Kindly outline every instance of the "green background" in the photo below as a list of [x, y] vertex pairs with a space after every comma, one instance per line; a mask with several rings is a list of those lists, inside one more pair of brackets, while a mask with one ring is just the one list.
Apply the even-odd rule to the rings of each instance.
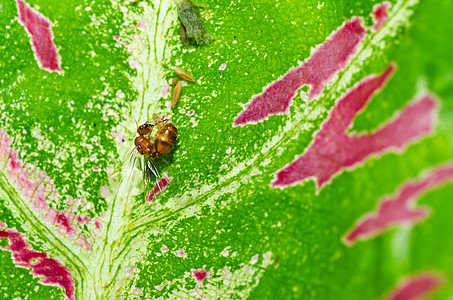
[[[162, 233], [149, 235], [149, 247], [135, 266], [141, 271], [130, 284], [142, 289], [143, 299], [164, 297], [180, 288], [175, 283], [159, 291], [154, 288], [164, 281], [181, 278], [193, 268], [218, 269], [231, 265], [231, 272], [239, 269], [255, 255], [272, 251], [274, 263], [266, 268], [258, 284], [248, 296], [252, 299], [373, 299], [385, 295], [401, 277], [425, 270], [436, 270], [451, 279], [453, 270], [453, 245], [451, 241], [453, 184], [426, 193], [417, 203], [431, 207], [433, 213], [427, 220], [412, 227], [394, 228], [370, 240], [346, 248], [340, 238], [364, 213], [375, 209], [378, 198], [393, 193], [407, 178], [415, 178], [424, 170], [451, 159], [453, 147], [453, 61], [451, 41], [453, 7], [451, 1], [421, 0], [410, 20], [411, 25], [388, 40], [383, 54], [370, 60], [355, 77], [357, 81], [367, 75], [380, 72], [393, 60], [399, 68], [387, 85], [354, 120], [353, 131], [372, 131], [391, 117], [414, 97], [421, 83], [441, 100], [441, 105], [434, 134], [408, 147], [403, 154], [390, 153], [369, 159], [361, 166], [338, 176], [316, 196], [314, 181], [281, 190], [268, 187], [274, 173], [306, 148], [336, 99], [323, 97], [305, 105], [308, 111], [322, 106], [326, 110], [294, 138], [295, 129], [266, 153], [261, 153], [261, 146], [279, 132], [303, 100], [296, 96], [290, 115], [274, 116], [256, 125], [232, 127], [233, 120], [252, 96], [261, 92], [262, 88], [308, 57], [312, 48], [320, 44], [345, 21], [354, 16], [362, 16], [368, 26], [372, 25], [370, 14], [375, 1], [325, 1], [321, 9], [317, 9], [318, 1], [220, 1], [202, 1], [210, 10], [202, 12], [207, 30], [215, 36], [215, 42], [205, 47], [189, 46], [191, 53], [179, 48], [163, 63], [166, 68], [182, 59], [183, 67], [204, 83], [187, 85], [172, 117], [179, 130], [179, 142], [170, 158], [175, 187], [162, 194], [161, 203], [203, 184], [217, 184], [212, 193], [226, 186], [238, 187], [234, 192], [216, 196], [214, 206], [205, 205], [202, 199], [196, 200], [202, 207], [194, 217], [177, 220], [178, 215], [165, 215], [163, 223], [172, 224]], [[109, 206], [99, 193], [100, 186], [107, 183], [107, 166], [117, 164], [119, 157], [111, 131], [121, 122], [135, 117], [126, 112], [139, 93], [131, 88], [130, 79], [136, 72], [128, 65], [126, 49], [117, 46], [113, 36], [118, 35], [123, 15], [107, 1], [96, 1], [90, 13], [105, 14], [106, 21], [94, 31], [89, 16], [82, 8], [88, 4], [65, 1], [28, 1], [54, 23], [53, 31], [62, 61], [64, 76], [39, 69], [23, 26], [18, 23], [15, 2], [1, 2], [0, 30], [2, 59], [0, 63], [0, 107], [3, 114], [0, 124], [14, 140], [14, 148], [21, 150], [21, 159], [46, 171], [62, 194], [76, 198], [83, 194], [95, 209], [81, 209], [80, 213], [98, 217]], [[0, 298], [59, 299], [64, 296], [60, 289], [42, 286], [24, 269], [14, 267], [9, 251], [0, 251]], [[13, 215], [0, 199], [0, 220], [21, 232], [21, 216]], [[259, 158], [235, 177], [222, 180], [234, 167], [257, 153]], [[30, 131], [38, 126], [49, 147], [39, 150], [37, 137]], [[446, 299], [453, 291], [448, 283], [434, 295], [432, 299]], [[104, 121], [106, 103], [119, 114], [120, 121], [111, 116]], [[189, 275], [180, 284], [189, 290], [197, 285]], [[235, 287], [234, 299], [250, 284], [243, 278], [243, 284]], [[69, 150], [69, 159], [54, 159], [60, 150]], [[222, 257], [219, 253], [228, 246], [237, 256]], [[182, 260], [171, 252], [183, 248], [188, 257]], [[40, 238], [28, 237], [35, 249], [40, 250]], [[157, 257], [163, 244], [171, 250]], [[129, 3], [129, 9], [141, 13], [140, 7]], [[98, 156], [94, 162], [82, 161], [93, 154]], [[114, 95], [120, 89], [127, 95], [121, 99]], [[63, 210], [65, 203], [61, 201], [51, 205]], [[260, 163], [267, 159], [273, 160], [269, 165], [260, 168]], [[245, 176], [257, 168], [262, 174]], [[176, 25], [170, 36], [177, 37], [179, 33]], [[101, 97], [101, 93], [108, 84], [109, 94]], [[99, 145], [91, 141], [92, 136], [99, 136]], [[94, 165], [102, 168], [100, 172], [90, 171]], [[227, 64], [225, 71], [218, 70], [222, 62]], [[191, 117], [184, 113], [193, 109], [196, 114]], [[168, 67], [167, 80], [174, 77]], [[178, 44], [177, 38], [168, 43]]]

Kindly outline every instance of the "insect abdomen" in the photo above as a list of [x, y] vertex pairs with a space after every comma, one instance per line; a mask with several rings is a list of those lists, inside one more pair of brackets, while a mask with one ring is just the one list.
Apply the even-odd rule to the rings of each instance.
[[155, 136], [155, 140], [156, 156], [161, 156], [159, 155], [167, 154], [171, 150], [175, 143], [177, 138], [177, 129], [172, 122], [168, 122], [161, 127], [158, 131]]

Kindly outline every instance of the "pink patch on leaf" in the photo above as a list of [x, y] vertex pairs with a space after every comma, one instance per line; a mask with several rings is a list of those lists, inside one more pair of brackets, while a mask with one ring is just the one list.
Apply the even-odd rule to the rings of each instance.
[[146, 198], [146, 202], [150, 202], [154, 199], [157, 194], [165, 190], [167, 185], [169, 184], [172, 179], [172, 177], [168, 178], [169, 177], [165, 177], [156, 182], [156, 183], [153, 189], [150, 193]]
[[162, 95], [165, 99], [169, 93], [171, 89], [172, 88], [168, 85], [166, 85], [162, 87]]
[[129, 64], [132, 69], [136, 69], [140, 64], [138, 61], [130, 57], [128, 60]]
[[61, 211], [49, 206], [48, 201], [60, 197], [51, 178], [44, 172], [35, 167], [28, 169], [23, 167], [23, 163], [18, 157], [18, 152], [11, 148], [11, 139], [7, 136], [5, 131], [0, 128], [0, 159], [6, 160], [6, 163], [2, 163], [10, 181], [14, 183], [23, 196], [31, 202], [31, 207], [46, 221], [52, 225], [56, 226], [55, 231], [65, 235], [70, 239], [76, 241], [76, 243], [88, 251], [91, 251], [91, 247], [92, 239], [88, 239], [85, 234], [80, 234], [80, 230], [74, 223], [82, 219], [84, 224], [96, 221], [86, 216], [81, 216], [77, 217], [72, 211], [77, 203], [81, 205], [87, 204], [83, 199], [74, 199], [70, 196], [68, 202], [69, 206], [68, 211]]
[[125, 136], [122, 135], [122, 134], [112, 131], [111, 132], [112, 137], [114, 137], [117, 143], [122, 143], [126, 140]]
[[187, 257], [187, 255], [183, 249], [179, 249], [181, 250], [178, 250], [175, 252], [176, 256], [181, 257]]
[[109, 190], [107, 186], [101, 186], [100, 191], [100, 193], [103, 198], [107, 198], [109, 194]]
[[318, 191], [335, 176], [347, 168], [351, 168], [364, 161], [371, 155], [377, 155], [390, 150], [403, 150], [410, 142], [430, 133], [433, 129], [437, 104], [436, 100], [430, 95], [426, 94], [409, 104], [391, 120], [371, 134], [347, 134], [348, 129], [357, 113], [359, 113], [371, 99], [372, 95], [383, 86], [393, 72], [395, 67], [391, 64], [383, 74], [370, 76], [366, 78], [354, 87], [336, 103], [329, 116], [321, 126], [320, 130], [315, 135], [313, 141], [306, 150], [305, 153], [276, 173], [276, 177], [270, 185], [274, 187], [283, 187], [299, 183], [311, 178], [315, 179]]
[[35, 57], [40, 67], [41, 68], [51, 72], [57, 72], [61, 73], [63, 72], [60, 66], [60, 57], [53, 40], [54, 37], [51, 29], [52, 23], [45, 17], [34, 10], [23, 0], [16, 0], [19, 17], [19, 22], [23, 25], [30, 36], [33, 52], [35, 53]]
[[427, 296], [442, 285], [444, 284], [444, 279], [440, 275], [433, 273], [423, 273], [405, 279], [395, 287], [395, 288], [384, 300], [414, 300], [423, 298]]
[[312, 101], [316, 97], [321, 94], [325, 84], [337, 73], [345, 67], [350, 58], [356, 51], [358, 45], [365, 36], [365, 30], [361, 23], [361, 19], [356, 18], [346, 22], [335, 32], [319, 47], [314, 52], [303, 64], [295, 68], [291, 68], [288, 73], [266, 87], [263, 93], [253, 98], [249, 103], [245, 105], [245, 110], [240, 113], [235, 119], [234, 126], [256, 123], [265, 119], [271, 115], [287, 113], [292, 102], [292, 98], [296, 95], [297, 90], [304, 85], [310, 85], [308, 101]]
[[193, 278], [195, 279], [198, 285], [204, 284], [203, 283], [204, 279], [208, 278], [209, 276], [208, 272], [203, 269], [191, 269]]
[[58, 286], [64, 289], [67, 298], [71, 300], [74, 299], [74, 281], [68, 268], [56, 260], [51, 258], [48, 258], [47, 253], [44, 253], [29, 249], [30, 245], [26, 241], [22, 234], [14, 229], [8, 229], [4, 230], [0, 230], [0, 238], [7, 238], [9, 241], [9, 246], [0, 247], [4, 250], [11, 251], [14, 263], [18, 267], [27, 268], [31, 268], [31, 272], [34, 276], [41, 277], [39, 282], [45, 285]]
[[137, 28], [141, 31], [144, 32], [146, 29], [146, 24], [144, 20], [142, 18], [139, 23], [135, 28]]
[[356, 223], [351, 231], [344, 238], [345, 243], [350, 245], [359, 239], [366, 239], [381, 233], [392, 226], [403, 224], [413, 224], [425, 218], [429, 213], [428, 209], [422, 208], [414, 207], [413, 202], [424, 193], [443, 184], [453, 181], [453, 163], [447, 165], [438, 167], [432, 170], [420, 179], [416, 181], [409, 181], [405, 183], [399, 188], [396, 196], [384, 198], [379, 201], [378, 207], [376, 212], [370, 213], [361, 218], [361, 220]]
[[391, 5], [389, 2], [386, 1], [379, 4], [376, 4], [373, 8], [372, 15], [371, 13], [374, 23], [372, 29], [375, 31], [379, 30], [387, 21], [388, 19], [388, 10]]

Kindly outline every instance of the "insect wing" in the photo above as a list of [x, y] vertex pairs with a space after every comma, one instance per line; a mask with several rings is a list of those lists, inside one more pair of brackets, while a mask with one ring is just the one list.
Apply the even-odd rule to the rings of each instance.
[[[165, 190], [165, 189], [170, 182], [172, 178], [168, 176], [168, 163], [162, 158], [155, 160], [149, 157], [144, 157], [143, 168], [143, 180], [145, 187], [145, 202], [151, 202], [155, 198], [157, 194]], [[159, 169], [166, 169], [166, 172], [160, 172]]]
[[135, 149], [135, 147], [130, 150], [132, 151], [128, 151], [128, 153], [122, 162], [116, 167], [112, 173], [108, 175], [109, 178], [113, 178], [113, 176], [116, 176], [119, 172], [118, 171], [122, 169], [126, 162], [132, 158], [132, 155]]

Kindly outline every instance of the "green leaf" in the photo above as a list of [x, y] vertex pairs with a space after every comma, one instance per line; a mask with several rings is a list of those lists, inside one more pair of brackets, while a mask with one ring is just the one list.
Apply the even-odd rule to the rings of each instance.
[[[446, 299], [452, 292], [453, 261], [450, 254], [453, 248], [448, 235], [451, 224], [451, 154], [453, 150], [451, 24], [452, 9], [447, 2], [406, 0], [385, 2], [311, 1], [208, 1], [196, 2], [207, 33], [213, 37], [210, 45], [181, 44], [176, 1], [103, 1], [89, 2], [28, 0], [30, 21], [18, 13], [18, 2], [0, 2], [0, 28], [2, 56], [0, 63], [0, 242], [5, 251], [0, 251], [0, 299], [65, 299], [73, 294], [60, 283], [75, 284], [74, 299], [152, 299], [156, 298], [261, 299], [374, 299], [418, 289], [418, 295], [429, 295], [434, 299]], [[154, 182], [144, 187], [143, 169], [144, 157], [134, 150], [137, 124], [153, 121], [153, 114], [168, 116], [178, 129], [178, 141], [171, 152], [155, 160], [159, 172], [172, 181], [148, 203], [143, 192], [152, 190]], [[185, 84], [175, 109], [169, 108], [174, 79], [181, 80], [172, 69], [176, 66], [190, 72], [196, 80]], [[254, 109], [251, 103], [262, 96], [265, 101], [256, 109], [257, 114], [273, 111], [251, 122], [235, 123], [241, 112]], [[67, 267], [73, 279], [53, 274], [52, 268], [38, 270], [44, 256]], [[346, 238], [369, 216], [380, 216], [354, 240]], [[344, 46], [352, 40], [345, 28], [354, 22], [363, 33], [352, 47]], [[371, 13], [380, 7], [388, 16], [378, 29]], [[25, 263], [19, 253], [33, 253], [35, 259]], [[277, 185], [279, 174], [295, 179]], [[19, 231], [29, 245], [13, 248], [21, 240]], [[382, 82], [373, 86], [367, 83], [382, 75]], [[320, 174], [326, 170], [335, 170], [324, 180]], [[287, 79], [304, 69], [303, 77]], [[429, 106], [417, 106], [425, 98]], [[281, 90], [271, 89], [280, 82]], [[386, 203], [393, 207], [385, 212]]]

